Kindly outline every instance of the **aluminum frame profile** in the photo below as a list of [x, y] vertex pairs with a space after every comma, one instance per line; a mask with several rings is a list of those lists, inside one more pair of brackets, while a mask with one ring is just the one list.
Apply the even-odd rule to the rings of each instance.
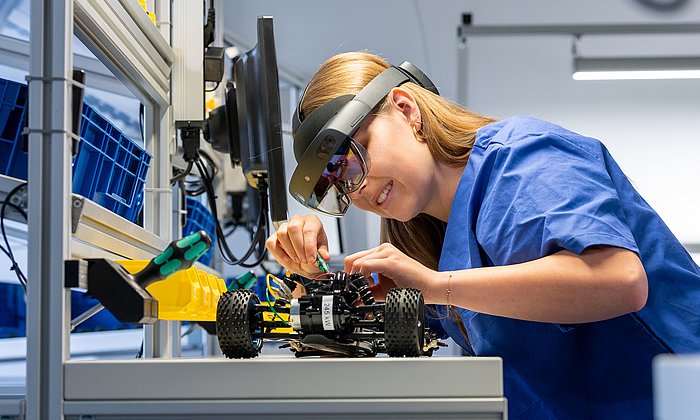
[[170, 67], [175, 57], [172, 49], [135, 0], [104, 1], [94, 0], [75, 0], [74, 18], [76, 33], [83, 43], [87, 45], [100, 61], [138, 97], [148, 98], [162, 107], [168, 107], [170, 102]]
[[89, 200], [85, 199], [77, 194], [72, 194], [72, 223], [73, 237], [77, 239], [100, 248], [127, 259], [149, 259], [158, 254], [167, 246], [167, 242], [156, 235], [134, 224]]
[[[132, 95], [125, 86], [98, 60], [94, 58], [78, 54], [74, 54], [73, 61], [75, 67], [84, 70], [91, 85], [108, 92], [126, 96]], [[25, 70], [29, 70], [29, 56], [30, 46], [28, 42], [0, 35], [0, 56], [7, 60], [4, 64], [16, 68]]]
[[192, 30], [192, 28], [202, 28], [204, 24], [204, 2], [200, 0], [173, 0], [171, 9], [173, 29], [172, 34], [172, 45], [175, 56], [172, 68], [172, 95], [173, 117], [175, 122], [194, 122], [203, 123], [204, 117], [204, 35], [202, 30]]
[[[507, 402], [503, 395], [502, 359], [489, 357], [470, 358], [456, 357], [324, 359], [298, 359], [290, 357], [264, 357], [248, 360], [188, 359], [72, 361], [65, 364], [66, 380], [75, 385], [65, 390], [65, 413], [72, 416], [84, 415], [161, 416], [171, 418], [277, 418], [285, 414], [313, 418], [326, 418], [333, 415], [342, 417], [367, 415], [409, 418], [453, 418], [458, 417], [499, 419], [506, 418]], [[269, 381], [270, 372], [281, 378], [297, 378], [296, 386], [290, 388], [285, 381]], [[433, 387], [416, 389], [416, 378], [432, 378]], [[330, 388], [321, 378], [346, 378]], [[110, 381], [94, 382], [94, 377], [110, 377]], [[246, 378], [240, 381], [231, 381], [231, 378]]]
[[28, 192], [29, 196], [28, 221], [29, 255], [33, 256], [28, 268], [27, 305], [27, 341], [26, 418], [39, 420], [62, 419], [65, 387], [63, 363], [69, 358], [70, 293], [64, 288], [64, 261], [70, 254], [70, 205], [68, 201], [72, 183], [70, 166], [71, 136], [70, 121], [73, 18], [73, 0], [32, 0], [30, 6], [30, 40], [31, 46], [28, 108], [29, 144]]
[[[72, 194], [72, 228], [73, 232], [72, 253], [72, 258], [142, 259], [148, 260], [161, 253], [168, 243], [165, 239], [136, 225], [89, 200], [77, 194]], [[211, 267], [195, 262], [195, 267], [221, 278], [221, 273]]]

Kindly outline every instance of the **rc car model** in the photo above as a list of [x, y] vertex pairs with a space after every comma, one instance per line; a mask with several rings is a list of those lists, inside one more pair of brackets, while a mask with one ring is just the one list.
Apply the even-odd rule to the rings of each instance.
[[[439, 346], [445, 346], [425, 324], [424, 298], [419, 290], [408, 288], [395, 288], [389, 291], [384, 302], [376, 302], [371, 293], [367, 278], [359, 273], [334, 272], [323, 274], [313, 279], [294, 274], [286, 276], [281, 280], [269, 275], [267, 292], [275, 297], [274, 302], [268, 295], [264, 302], [251, 290], [231, 290], [221, 295], [217, 310], [216, 329], [219, 345], [224, 355], [229, 358], [253, 358], [259, 354], [265, 340], [283, 341], [297, 357], [315, 356], [371, 357], [383, 352], [392, 357], [409, 357], [430, 356]], [[279, 288], [270, 286], [270, 277], [279, 284]], [[294, 292], [297, 287], [303, 287], [303, 294]]]

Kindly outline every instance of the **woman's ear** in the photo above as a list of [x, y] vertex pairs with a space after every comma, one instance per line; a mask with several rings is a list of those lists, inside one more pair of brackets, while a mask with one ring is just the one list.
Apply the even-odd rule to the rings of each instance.
[[[392, 88], [390, 95], [393, 103], [403, 115], [409, 125], [413, 127], [417, 124], [420, 125], [421, 117], [420, 110], [414, 97], [406, 90], [400, 87]], [[416, 129], [420, 130], [420, 126], [416, 127]]]

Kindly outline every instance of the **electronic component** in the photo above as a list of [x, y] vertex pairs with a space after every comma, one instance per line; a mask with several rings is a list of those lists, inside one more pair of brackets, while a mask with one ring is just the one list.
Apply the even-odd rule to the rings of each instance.
[[[265, 339], [289, 341], [288, 346], [297, 357], [324, 355], [359, 357], [370, 357], [383, 352], [393, 357], [406, 357], [431, 356], [433, 351], [444, 344], [439, 342], [436, 335], [425, 325], [425, 311], [423, 298], [420, 290], [407, 288], [395, 288], [389, 291], [385, 302], [374, 302], [367, 279], [360, 273], [335, 272], [323, 274], [314, 279], [292, 274], [276, 282], [280, 287], [273, 287], [268, 280], [267, 302], [261, 303], [258, 296], [247, 290], [232, 290], [223, 294], [218, 303], [216, 329], [220, 348], [227, 358], [252, 358], [258, 355]], [[303, 287], [306, 294], [292, 299], [292, 292], [298, 287]], [[273, 303], [270, 295], [276, 298]]]

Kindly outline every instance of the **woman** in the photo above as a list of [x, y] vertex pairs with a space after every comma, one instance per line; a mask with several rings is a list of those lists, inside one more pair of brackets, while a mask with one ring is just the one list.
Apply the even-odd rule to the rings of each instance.
[[[435, 304], [443, 330], [467, 351], [480, 356], [503, 357], [505, 390], [511, 418], [652, 418], [651, 360], [658, 353], [700, 351], [700, 270], [659, 217], [636, 192], [601, 142], [533, 118], [517, 117], [496, 121], [473, 113], [447, 101], [423, 87], [419, 77], [393, 87], [352, 134], [349, 143], [357, 155], [368, 155], [367, 171], [355, 186], [333, 196], [341, 205], [346, 194], [357, 207], [382, 216], [382, 245], [345, 258], [344, 271], [379, 274], [373, 292], [381, 299], [392, 286], [420, 288], [427, 303]], [[366, 95], [364, 89], [390, 67], [384, 60], [364, 52], [337, 55], [324, 63], [309, 84], [298, 107], [299, 121], [312, 118], [313, 112], [337, 98]], [[317, 272], [316, 254], [329, 261], [327, 242], [320, 220], [316, 216], [294, 217], [267, 240], [267, 248], [286, 269], [307, 275]], [[311, 207], [324, 210], [321, 198], [308, 201], [298, 193], [296, 197]], [[300, 127], [295, 134], [295, 149], [301, 140]], [[307, 154], [295, 150], [300, 165]]]

